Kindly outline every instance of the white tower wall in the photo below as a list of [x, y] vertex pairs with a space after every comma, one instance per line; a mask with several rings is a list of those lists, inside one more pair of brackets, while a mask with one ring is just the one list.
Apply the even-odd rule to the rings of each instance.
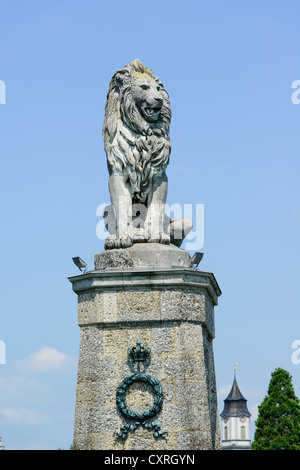
[[221, 427], [222, 431], [222, 448], [224, 449], [227, 447], [232, 447], [233, 445], [237, 447], [248, 447], [251, 445], [250, 428], [250, 417], [242, 416], [242, 422], [240, 416], [236, 416], [228, 417], [226, 420], [222, 419]]

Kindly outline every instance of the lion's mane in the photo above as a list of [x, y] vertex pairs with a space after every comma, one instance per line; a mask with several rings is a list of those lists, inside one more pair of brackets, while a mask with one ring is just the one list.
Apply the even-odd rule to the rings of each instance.
[[[147, 199], [147, 195], [151, 186], [152, 176], [156, 173], [164, 171], [168, 164], [171, 150], [169, 132], [171, 117], [171, 112], [168, 94], [159, 79], [137, 59], [116, 72], [111, 79], [107, 96], [103, 129], [104, 146], [107, 157], [108, 168], [110, 175], [114, 168], [121, 172], [125, 169], [128, 174], [134, 201], [145, 203]], [[132, 80], [134, 72], [148, 75], [158, 84], [163, 101], [159, 119], [155, 122], [149, 123], [141, 114], [136, 105], [132, 91]]]

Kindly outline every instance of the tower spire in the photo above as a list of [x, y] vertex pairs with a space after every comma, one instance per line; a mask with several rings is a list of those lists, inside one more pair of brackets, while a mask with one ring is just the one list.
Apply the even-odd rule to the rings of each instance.
[[236, 362], [235, 362], [234, 366], [233, 370], [234, 368], [234, 377], [236, 380], [236, 367], [238, 363]]
[[237, 362], [234, 363], [234, 380], [230, 391], [224, 402], [224, 408], [221, 414], [222, 424], [222, 449], [251, 449], [250, 432], [250, 413], [247, 406], [247, 400], [242, 394], [238, 386], [236, 376], [236, 370]]

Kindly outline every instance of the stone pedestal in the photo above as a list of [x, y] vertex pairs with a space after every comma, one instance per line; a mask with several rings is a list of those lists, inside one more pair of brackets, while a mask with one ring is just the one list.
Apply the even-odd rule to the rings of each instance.
[[[214, 327], [214, 308], [221, 293], [213, 274], [192, 268], [188, 253], [176, 247], [151, 244], [137, 244], [128, 249], [106, 251], [95, 256], [95, 271], [69, 278], [78, 297], [78, 323], [80, 327], [80, 344], [74, 432], [74, 449], [109, 450], [193, 450], [218, 448], [220, 443], [213, 349]], [[116, 401], [116, 392], [125, 377], [131, 377], [138, 371], [144, 373], [163, 388], [163, 401], [157, 414], [147, 421], [137, 423], [123, 414]], [[126, 388], [126, 406], [134, 413], [142, 413], [150, 409], [157, 398], [157, 391], [151, 382], [137, 380]], [[128, 349], [138, 342], [152, 350], [146, 362], [135, 363], [128, 354]], [[126, 437], [120, 438], [122, 425], [130, 424]], [[159, 428], [162, 433], [154, 433]]]

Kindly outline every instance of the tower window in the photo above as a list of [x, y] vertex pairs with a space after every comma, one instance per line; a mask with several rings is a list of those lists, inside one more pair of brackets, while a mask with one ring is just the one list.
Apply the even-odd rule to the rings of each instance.
[[245, 435], [245, 426], [241, 426], [241, 439], [245, 439], [246, 438]]

